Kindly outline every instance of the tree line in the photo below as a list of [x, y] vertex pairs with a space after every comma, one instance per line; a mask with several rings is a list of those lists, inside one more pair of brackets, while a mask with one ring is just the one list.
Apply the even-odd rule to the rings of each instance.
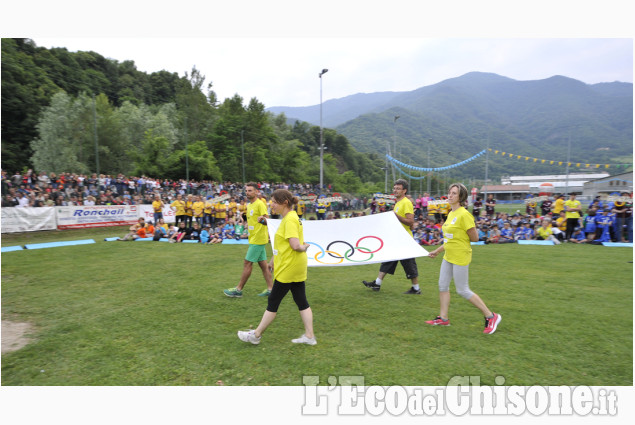
[[[2, 39], [2, 168], [11, 172], [31, 168], [37, 171], [145, 175], [157, 178], [242, 181], [256, 180], [319, 183], [320, 128], [304, 122], [288, 123], [284, 114], [276, 115], [265, 111], [265, 106], [254, 97], [247, 102], [238, 94], [219, 103], [211, 84], [204, 86], [205, 76], [195, 68], [181, 76], [165, 71], [149, 74], [138, 71], [131, 60], [120, 63], [93, 52], [69, 52], [64, 48], [45, 49], [26, 39]], [[383, 158], [376, 154], [356, 152], [344, 136], [331, 129], [324, 129], [324, 182], [341, 192], [371, 192], [383, 189]]]

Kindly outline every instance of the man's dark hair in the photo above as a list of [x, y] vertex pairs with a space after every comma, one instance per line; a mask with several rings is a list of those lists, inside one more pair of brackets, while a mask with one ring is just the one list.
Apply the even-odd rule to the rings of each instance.
[[405, 189], [407, 192], [409, 188], [408, 183], [405, 179], [399, 179], [394, 182], [393, 186], [396, 185], [401, 185], [403, 189]]

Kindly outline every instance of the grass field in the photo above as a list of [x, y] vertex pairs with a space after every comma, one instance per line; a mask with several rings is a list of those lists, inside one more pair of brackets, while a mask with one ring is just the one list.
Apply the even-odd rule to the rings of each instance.
[[451, 327], [430, 327], [422, 323], [438, 314], [437, 281], [441, 259], [418, 258], [422, 296], [401, 295], [410, 286], [401, 269], [386, 279], [379, 293], [367, 290], [360, 281], [376, 277], [378, 265], [308, 269], [307, 294], [314, 313], [317, 346], [296, 346], [289, 341], [303, 333], [299, 314], [290, 296], [283, 301], [277, 318], [257, 347], [237, 340], [236, 331], [257, 326], [266, 305], [266, 299], [256, 296], [265, 286], [260, 271], [254, 273], [240, 299], [225, 298], [221, 289], [236, 285], [246, 249], [245, 245], [207, 246], [188, 244], [103, 242], [104, 237], [125, 235], [125, 228], [41, 232], [2, 236], [2, 246], [54, 241], [94, 238], [97, 244], [2, 253], [2, 319], [33, 324], [32, 342], [22, 349], [2, 355], [2, 385], [216, 385], [220, 380], [226, 385], [301, 385], [303, 375], [319, 376], [324, 385], [329, 376], [362, 375], [368, 385], [440, 386], [456, 375], [479, 375], [483, 384], [493, 385], [496, 376], [504, 376], [506, 385], [562, 385], [633, 386], [633, 249], [567, 244], [555, 246], [475, 245], [469, 284], [503, 319], [495, 335], [482, 335], [483, 318], [475, 308], [452, 292]]

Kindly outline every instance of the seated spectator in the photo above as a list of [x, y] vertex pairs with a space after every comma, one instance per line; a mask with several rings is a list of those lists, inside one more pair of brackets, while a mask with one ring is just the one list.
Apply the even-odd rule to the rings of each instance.
[[209, 224], [205, 224], [200, 234], [200, 242], [203, 244], [208, 244], [209, 241], [211, 236], [210, 233], [211, 226]]
[[175, 231], [169, 238], [169, 242], [173, 243], [174, 242], [179, 243], [177, 242], [182, 242], [182, 241], [186, 234], [186, 230], [185, 223], [184, 221], [181, 221]]
[[200, 241], [200, 237], [201, 229], [200, 225], [198, 221], [194, 221], [191, 228], [186, 231], [186, 235], [183, 239], [191, 240]]
[[148, 221], [146, 225], [146, 233], [149, 235], [154, 235], [155, 231], [155, 228], [152, 221]]
[[478, 233], [479, 241], [487, 242], [488, 236], [489, 227], [486, 225], [483, 224], [478, 227]]
[[590, 241], [586, 239], [585, 235], [580, 227], [576, 227], [572, 235], [569, 240], [569, 242], [576, 243], [585, 243]]
[[511, 243], [515, 242], [514, 233], [509, 222], [504, 222], [503, 228], [501, 229], [500, 233], [501, 233], [499, 238], [498, 243]]
[[242, 217], [243, 216], [239, 216], [238, 220], [235, 226], [234, 227], [234, 234], [236, 239], [248, 239], [249, 235], [247, 234], [249, 233], [245, 231], [245, 222]]
[[492, 224], [491, 228], [488, 234], [488, 238], [486, 242], [487, 243], [498, 243], [501, 235], [501, 231], [499, 230], [498, 226], [496, 223]]
[[137, 224], [132, 225], [129, 229], [129, 233], [125, 235], [122, 239], [118, 239], [121, 241], [135, 240], [141, 238], [146, 238], [147, 236], [146, 232], [145, 219], [140, 217]]
[[586, 239], [590, 241], [594, 240], [595, 238], [597, 228], [596, 223], [597, 210], [594, 208], [589, 208], [589, 209], [583, 219], [583, 227]]
[[553, 235], [553, 231], [550, 220], [546, 219], [542, 221], [541, 227], [539, 227], [537, 231], [537, 235], [536, 240], [548, 240], [552, 241], [557, 245], [561, 243], [559, 239]]
[[533, 240], [534, 238], [534, 232], [533, 225], [528, 222], [527, 222], [520, 225], [522, 226], [517, 229], [516, 236], [516, 240]]

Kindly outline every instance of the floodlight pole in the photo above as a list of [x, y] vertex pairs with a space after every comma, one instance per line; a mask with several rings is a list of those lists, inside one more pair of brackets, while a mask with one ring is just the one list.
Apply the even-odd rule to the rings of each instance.
[[319, 181], [320, 187], [320, 193], [322, 193], [323, 187], [323, 154], [324, 150], [323, 135], [322, 112], [322, 75], [329, 71], [328, 69], [324, 69], [319, 73], [320, 83], [320, 183]]

